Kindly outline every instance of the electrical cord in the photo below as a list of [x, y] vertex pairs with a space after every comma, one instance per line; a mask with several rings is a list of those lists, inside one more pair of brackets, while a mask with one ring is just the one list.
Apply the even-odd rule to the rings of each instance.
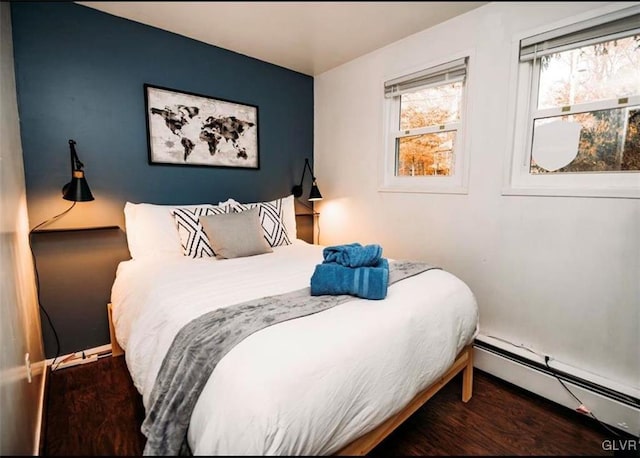
[[39, 308], [44, 314], [53, 332], [56, 343], [56, 354], [51, 364], [52, 370], [53, 372], [58, 368], [53, 366], [60, 355], [61, 347], [59, 337], [52, 320], [46, 309], [42, 304], [41, 297], [39, 272], [38, 271], [36, 259], [32, 244], [32, 236], [35, 231], [42, 227], [52, 223], [72, 210], [76, 204], [76, 202], [74, 202], [68, 209], [37, 225], [29, 231], [28, 240], [33, 264], [36, 283], [36, 294]]
[[[542, 359], [547, 358], [547, 362], [552, 360], [552, 358], [546, 354], [535, 351], [528, 347], [522, 344], [516, 344], [508, 340], [495, 336], [491, 335], [487, 335], [487, 337], [503, 342], [515, 347], [520, 348], [529, 352], [536, 355]], [[632, 397], [628, 396], [623, 393], [619, 393], [617, 394], [628, 401], [629, 403], [633, 404], [636, 402]], [[557, 370], [547, 364], [547, 368], [552, 372], [554, 371], [558, 372]]]
[[602, 426], [605, 429], [619, 438], [622, 437], [618, 432], [612, 429], [605, 424], [601, 421], [589, 410], [583, 410], [579, 408], [583, 407], [586, 409], [583, 402], [567, 387], [567, 386], [561, 378], [557, 375], [556, 370], [552, 368], [549, 364], [550, 358], [548, 355], [544, 355], [545, 365], [547, 368], [563, 387], [579, 404], [578, 411], [582, 413], [585, 413], [592, 418]]
[[[518, 348], [520, 348], [530, 352], [544, 359], [545, 365], [548, 370], [558, 381], [562, 386], [579, 404], [578, 411], [589, 416], [599, 423], [602, 427], [617, 437], [622, 437], [618, 432], [612, 429], [598, 419], [590, 410], [586, 409], [583, 402], [572, 392], [558, 375], [556, 369], [552, 368], [549, 364], [551, 357], [547, 355], [537, 352], [521, 344], [518, 345], [508, 340], [495, 336], [489, 335], [488, 337], [498, 340]], [[584, 410], [580, 408], [584, 408]]]
[[545, 355], [541, 353], [535, 351], [529, 348], [522, 344], [518, 345], [512, 342], [502, 338], [496, 336], [490, 335], [486, 336], [505, 343], [506, 343], [515, 347], [523, 349], [540, 357], [545, 357]]

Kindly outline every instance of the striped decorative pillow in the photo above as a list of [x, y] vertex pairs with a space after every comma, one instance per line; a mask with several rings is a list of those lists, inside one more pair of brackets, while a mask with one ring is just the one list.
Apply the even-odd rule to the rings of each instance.
[[291, 244], [286, 228], [283, 222], [283, 218], [282, 199], [277, 199], [270, 202], [263, 202], [244, 204], [235, 202], [231, 204], [234, 211], [239, 212], [258, 207], [259, 211], [259, 217], [263, 231], [263, 235], [271, 247], [287, 245]]
[[214, 257], [215, 254], [199, 220], [201, 216], [229, 213], [232, 209], [227, 206], [222, 207], [211, 205], [204, 205], [196, 208], [173, 208], [172, 213], [176, 223], [182, 246], [184, 255], [192, 258], [209, 257]]

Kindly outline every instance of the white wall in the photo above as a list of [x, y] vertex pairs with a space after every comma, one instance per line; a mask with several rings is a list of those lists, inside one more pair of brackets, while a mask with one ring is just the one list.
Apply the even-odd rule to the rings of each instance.
[[[30, 455], [38, 452], [45, 365], [38, 307], [36, 299], [34, 276], [28, 243], [28, 225], [23, 163], [18, 120], [9, 3], [1, 2], [0, 7], [0, 212], [0, 344], [0, 455]], [[34, 376], [30, 384], [27, 380], [27, 374], [24, 357], [29, 351]]]
[[[513, 101], [509, 93], [514, 35], [609, 5], [611, 2], [495, 2], [414, 35], [315, 77], [315, 174], [325, 199], [319, 205], [322, 245], [356, 241], [381, 244], [387, 257], [421, 259], [441, 266], [467, 282], [480, 302], [481, 333], [500, 337], [551, 355], [557, 360], [638, 391], [640, 383], [640, 200], [626, 199], [513, 196], [501, 196], [511, 126], [507, 114]], [[383, 114], [382, 81], [430, 62], [445, 61], [451, 56], [468, 50], [472, 52], [468, 81], [470, 110], [467, 126], [470, 143], [469, 191], [467, 195], [388, 193], [377, 192], [379, 159], [383, 151]]]

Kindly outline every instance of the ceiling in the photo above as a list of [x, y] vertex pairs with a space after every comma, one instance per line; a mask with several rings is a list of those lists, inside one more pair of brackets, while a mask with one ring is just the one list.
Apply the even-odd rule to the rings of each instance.
[[485, 4], [489, 2], [208, 2], [204, 1], [144, 2], [81, 1], [77, 3], [108, 13], [162, 29], [310, 75], [317, 75], [367, 53]]

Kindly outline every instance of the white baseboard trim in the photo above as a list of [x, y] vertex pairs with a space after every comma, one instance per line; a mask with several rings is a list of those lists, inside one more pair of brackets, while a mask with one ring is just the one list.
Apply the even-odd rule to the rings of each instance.
[[36, 428], [34, 436], [35, 438], [35, 442], [33, 452], [33, 456], [40, 456], [40, 445], [43, 439], [42, 436], [44, 432], [42, 427], [44, 422], [44, 416], [46, 415], [45, 402], [45, 392], [49, 370], [45, 370], [47, 366], [45, 362], [42, 362], [43, 368], [42, 374], [43, 373], [40, 391], [39, 403], [37, 415], [37, 419]]
[[[495, 353], [486, 349], [474, 347], [474, 367], [559, 404], [574, 410], [579, 406], [578, 402], [566, 391], [555, 377], [539, 370]], [[635, 436], [640, 436], [640, 409], [605, 396], [565, 380], [566, 385], [601, 422], [616, 429]]]
[[[81, 364], [78, 360], [85, 359], [88, 361], [94, 361], [98, 359], [98, 357], [107, 356], [110, 354], [112, 349], [111, 344], [107, 344], [100, 346], [91, 348], [72, 353], [66, 355], [62, 355], [56, 358], [56, 369], [60, 369], [74, 365]], [[55, 358], [51, 358], [46, 360], [47, 366], [51, 366]]]

